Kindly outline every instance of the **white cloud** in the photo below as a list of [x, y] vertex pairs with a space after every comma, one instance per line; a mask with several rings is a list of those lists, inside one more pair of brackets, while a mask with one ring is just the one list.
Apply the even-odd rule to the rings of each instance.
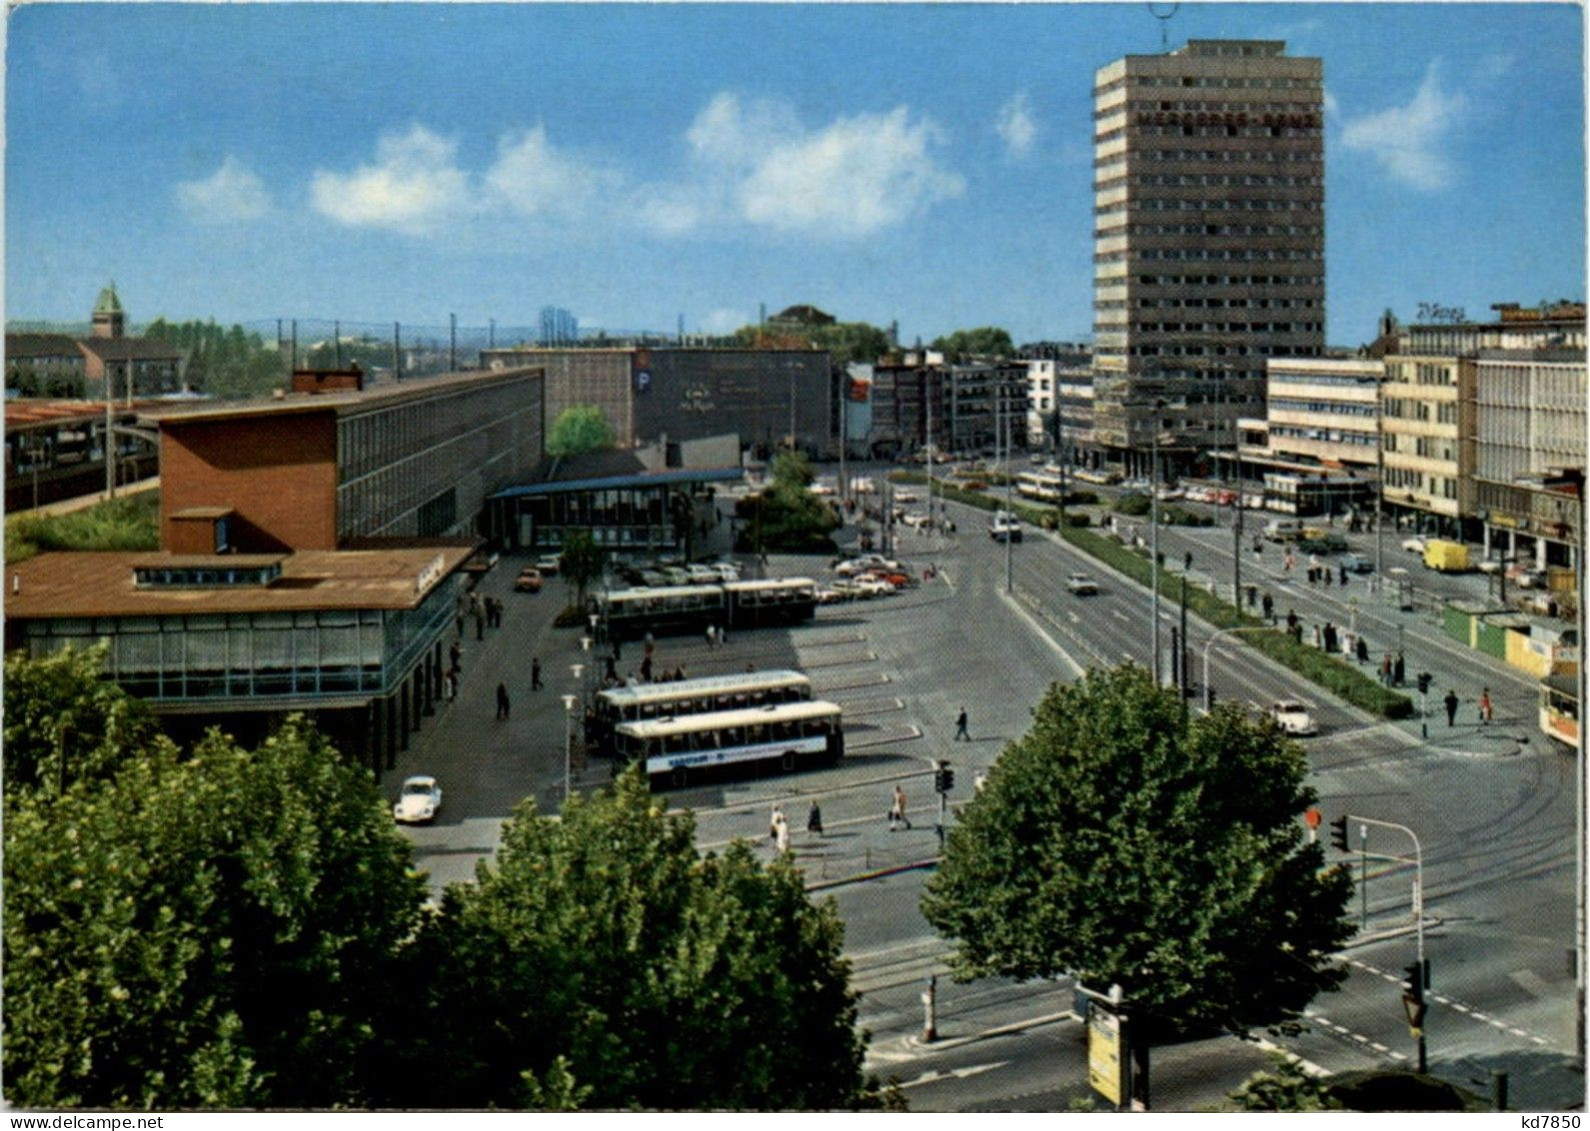
[[964, 190], [964, 179], [937, 164], [931, 149], [941, 141], [941, 132], [931, 120], [912, 121], [906, 108], [839, 119], [816, 131], [803, 128], [790, 110], [766, 101], [745, 106], [734, 95], [720, 94], [697, 117], [686, 135], [693, 152], [724, 181], [714, 185], [711, 174], [699, 188], [704, 213], [726, 206], [732, 218], [775, 230], [847, 237], [866, 236], [899, 223]]
[[754, 321], [753, 317], [748, 317], [745, 312], [732, 309], [719, 308], [711, 311], [700, 320], [700, 331], [707, 334], [724, 335], [732, 332]]
[[491, 204], [500, 203], [520, 215], [571, 218], [584, 215], [606, 197], [615, 196], [621, 177], [595, 164], [558, 151], [547, 140], [544, 127], [539, 125], [533, 129], [500, 139], [496, 163], [485, 173], [485, 186]]
[[1323, 106], [1326, 114], [1334, 116], [1340, 113], [1340, 105], [1333, 93], [1328, 87], [1323, 90]]
[[261, 179], [230, 154], [210, 177], [177, 183], [176, 193], [179, 204], [193, 218], [203, 223], [226, 224], [259, 219], [271, 209], [270, 198]]
[[1417, 92], [1408, 103], [1347, 120], [1342, 131], [1343, 146], [1373, 156], [1396, 179], [1422, 191], [1436, 191], [1449, 186], [1456, 173], [1452, 163], [1442, 150], [1442, 143], [1467, 112], [1468, 100], [1461, 92], [1447, 92], [1441, 84], [1438, 64], [1432, 61]]
[[426, 230], [445, 217], [471, 209], [468, 177], [455, 164], [456, 144], [416, 124], [406, 134], [383, 136], [377, 144], [376, 161], [345, 174], [317, 170], [311, 182], [310, 201], [316, 210], [338, 222], [352, 226], [384, 227], [405, 230]]
[[1031, 149], [1037, 135], [1037, 126], [1032, 116], [1027, 93], [1023, 91], [1017, 93], [1002, 106], [996, 116], [996, 131], [1005, 143], [1009, 156], [1024, 157]]

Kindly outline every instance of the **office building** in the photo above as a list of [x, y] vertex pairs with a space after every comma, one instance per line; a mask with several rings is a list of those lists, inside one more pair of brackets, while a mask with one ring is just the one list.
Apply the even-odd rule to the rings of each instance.
[[1201, 450], [1235, 446], [1237, 418], [1261, 416], [1267, 359], [1322, 355], [1325, 321], [1323, 97], [1321, 60], [1286, 56], [1284, 42], [1195, 40], [1168, 54], [1124, 57], [1098, 70], [1094, 86], [1095, 196], [1095, 442], [1106, 460], [1131, 473], [1146, 472], [1153, 431], [1163, 432], [1161, 450], [1171, 467], [1185, 466]]

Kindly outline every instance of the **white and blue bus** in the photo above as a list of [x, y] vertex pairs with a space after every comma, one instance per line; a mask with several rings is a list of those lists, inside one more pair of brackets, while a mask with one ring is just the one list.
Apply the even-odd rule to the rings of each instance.
[[812, 700], [745, 709], [621, 723], [614, 727], [613, 750], [622, 765], [641, 761], [653, 787], [682, 787], [696, 780], [734, 771], [793, 771], [805, 765], [832, 764], [843, 758], [844, 744], [841, 707], [828, 701]]
[[604, 689], [597, 694], [588, 743], [594, 753], [611, 754], [614, 727], [622, 723], [755, 708], [792, 702], [809, 701], [812, 697], [811, 681], [805, 674], [792, 670], [771, 670], [759, 672], [735, 673]]

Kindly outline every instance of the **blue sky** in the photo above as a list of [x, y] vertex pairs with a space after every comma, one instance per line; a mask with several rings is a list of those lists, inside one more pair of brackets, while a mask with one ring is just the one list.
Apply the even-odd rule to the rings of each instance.
[[[224, 322], [289, 317], [439, 324], [532, 323], [543, 304], [569, 308], [588, 326], [724, 331], [793, 303], [812, 303], [846, 320], [899, 324], [903, 341], [993, 323], [1020, 340], [1087, 338], [1091, 322], [1091, 86], [1095, 69], [1124, 54], [1160, 51], [1161, 27], [1148, 4], [879, 5], [41, 4], [11, 10], [6, 44], [6, 316], [15, 319], [81, 319], [111, 278], [133, 319], [211, 317]], [[1323, 57], [1326, 91], [1328, 340], [1338, 345], [1367, 341], [1383, 308], [1410, 319], [1421, 301], [1486, 313], [1493, 302], [1585, 297], [1584, 27], [1573, 4], [1181, 4], [1167, 24], [1171, 48], [1190, 38], [1284, 38], [1291, 54]]]

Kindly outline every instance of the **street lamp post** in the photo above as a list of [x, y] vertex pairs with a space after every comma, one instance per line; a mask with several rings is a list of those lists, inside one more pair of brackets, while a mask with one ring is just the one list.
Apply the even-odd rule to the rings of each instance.
[[1268, 630], [1267, 626], [1235, 626], [1220, 629], [1211, 635], [1205, 645], [1203, 656], [1203, 706], [1206, 713], [1212, 708], [1210, 673], [1211, 649], [1216, 640], [1225, 635], [1234, 635], [1238, 633]]
[[1156, 688], [1161, 682], [1160, 643], [1159, 574], [1158, 469], [1159, 465], [1158, 446], [1158, 418], [1156, 414], [1151, 435], [1151, 463], [1149, 480], [1151, 531], [1151, 665]]
[[[565, 708], [565, 716], [566, 726], [564, 800], [565, 806], [570, 799], [572, 782], [572, 719], [574, 706], [577, 701], [577, 696], [570, 694], [565, 694], [561, 697]], [[574, 665], [577, 679], [580, 665]]]

